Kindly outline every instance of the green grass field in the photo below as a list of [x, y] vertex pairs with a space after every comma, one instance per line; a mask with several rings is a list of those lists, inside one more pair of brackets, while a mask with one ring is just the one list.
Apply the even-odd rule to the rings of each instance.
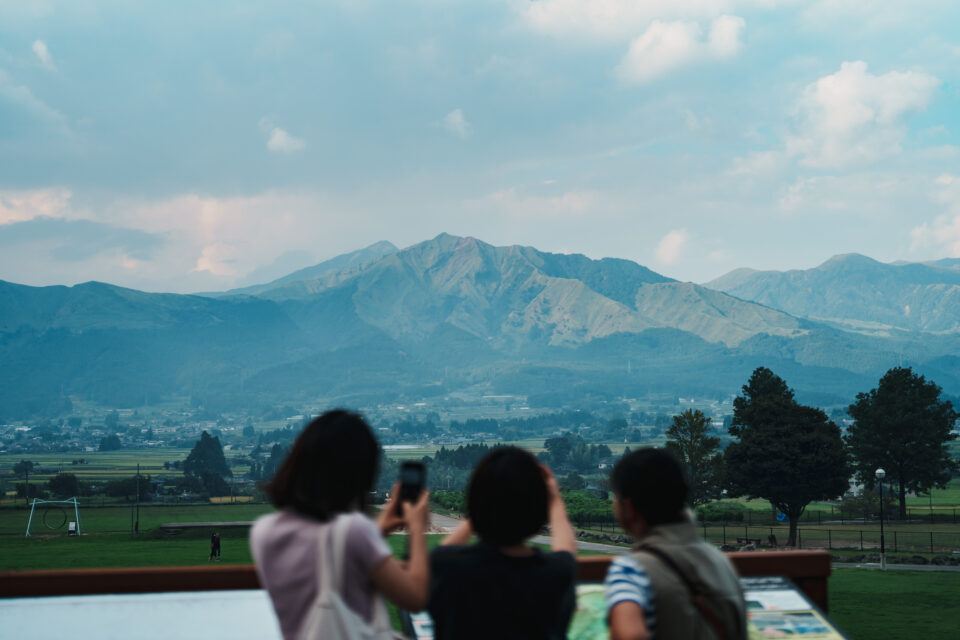
[[946, 572], [881, 571], [857, 569], [836, 569], [830, 579], [830, 618], [854, 640], [870, 640], [876, 638], [921, 638], [925, 640], [957, 638], [960, 628], [960, 608], [956, 604], [960, 595], [960, 573]]

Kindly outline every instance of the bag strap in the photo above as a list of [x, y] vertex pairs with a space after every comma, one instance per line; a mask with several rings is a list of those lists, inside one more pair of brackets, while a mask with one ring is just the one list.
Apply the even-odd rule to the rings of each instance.
[[316, 573], [318, 581], [317, 599], [324, 597], [333, 587], [334, 578], [329, 558], [329, 546], [327, 542], [329, 537], [330, 524], [319, 526], [319, 533], [317, 538], [316, 557]]
[[647, 552], [657, 558], [680, 578], [690, 594], [692, 602], [713, 630], [717, 640], [727, 640], [720, 620], [710, 604], [706, 592], [699, 583], [694, 582], [684, 570], [663, 550], [653, 546], [640, 546], [637, 551]]

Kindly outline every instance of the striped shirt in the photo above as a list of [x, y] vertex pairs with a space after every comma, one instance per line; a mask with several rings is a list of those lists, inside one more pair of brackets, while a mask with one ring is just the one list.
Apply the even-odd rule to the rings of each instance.
[[617, 557], [611, 564], [605, 578], [605, 595], [608, 619], [613, 607], [623, 602], [633, 602], [639, 605], [643, 611], [647, 628], [651, 635], [655, 635], [656, 623], [656, 602], [651, 582], [645, 570], [635, 558], [629, 555]]

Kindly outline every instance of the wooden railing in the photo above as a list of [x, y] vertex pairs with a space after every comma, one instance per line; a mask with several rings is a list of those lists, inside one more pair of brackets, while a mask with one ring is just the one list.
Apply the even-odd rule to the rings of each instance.
[[[261, 588], [253, 565], [227, 565], [219, 566], [157, 567], [53, 570], [0, 572], [0, 598], [21, 597], [190, 591], [211, 591]], [[830, 556], [827, 551], [736, 552], [727, 554], [741, 576], [757, 576], [774, 575], [789, 577], [816, 604], [826, 612], [828, 608], [827, 582], [831, 571]], [[602, 581], [613, 556], [587, 556], [578, 559], [578, 579], [582, 581]]]

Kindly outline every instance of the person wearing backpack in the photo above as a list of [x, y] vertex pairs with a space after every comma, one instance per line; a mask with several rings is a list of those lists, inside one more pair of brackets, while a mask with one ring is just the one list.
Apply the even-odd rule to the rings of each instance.
[[[526, 451], [515, 447], [497, 447], [479, 462], [472, 474], [467, 491], [467, 519], [430, 554], [431, 579], [429, 612], [435, 624], [435, 640], [463, 640], [496, 638], [500, 640], [564, 640], [575, 606], [576, 538], [553, 474]], [[528, 544], [528, 539], [538, 533], [548, 521], [552, 538], [551, 551], [545, 551]], [[468, 544], [474, 531], [480, 540], [474, 544]]]
[[615, 495], [614, 512], [622, 527], [637, 540], [632, 552], [612, 561], [605, 580], [610, 640], [644, 640], [652, 638], [695, 640], [746, 640], [747, 634], [745, 602], [735, 569], [719, 550], [700, 539], [685, 503], [689, 487], [681, 462], [666, 450], [647, 448], [628, 453], [616, 464], [611, 475], [611, 485]]
[[[278, 511], [258, 519], [251, 529], [250, 543], [260, 582], [270, 596], [285, 640], [324, 638], [331, 640], [394, 637], [383, 598], [406, 610], [417, 611], [426, 606], [429, 580], [425, 533], [428, 519], [427, 492], [422, 492], [416, 503], [394, 504], [400, 494], [396, 485], [376, 522], [363, 513], [377, 476], [380, 448], [372, 431], [360, 415], [339, 409], [313, 419], [300, 434], [266, 490]], [[383, 537], [403, 525], [409, 533], [409, 561], [403, 564], [393, 556]]]

